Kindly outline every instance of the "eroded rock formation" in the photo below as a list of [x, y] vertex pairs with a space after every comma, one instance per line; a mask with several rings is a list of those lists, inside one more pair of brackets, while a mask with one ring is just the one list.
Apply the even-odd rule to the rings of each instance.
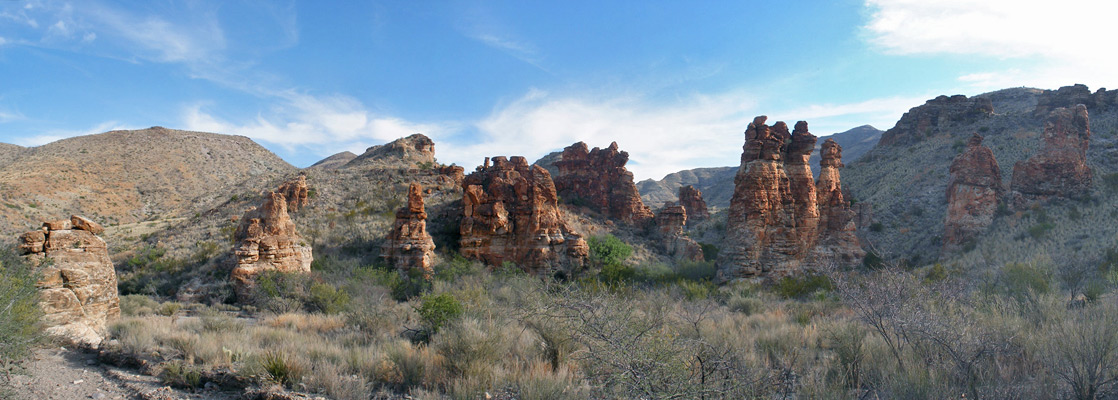
[[70, 220], [51, 221], [44, 224], [42, 229], [25, 233], [20, 236], [19, 249], [30, 261], [37, 264], [46, 261], [37, 284], [41, 294], [40, 306], [43, 311], [42, 319], [47, 333], [79, 343], [98, 346], [107, 334], [107, 322], [120, 317], [120, 310], [115, 269], [109, 257], [106, 244], [97, 234], [104, 230], [101, 226], [81, 216], [72, 216]]
[[1091, 134], [1087, 107], [1081, 104], [1071, 108], [1058, 108], [1051, 111], [1046, 120], [1042, 147], [1039, 152], [1028, 159], [1014, 164], [1011, 189], [1025, 199], [1032, 198], [1044, 198], [1049, 196], [1078, 197], [1089, 193], [1092, 187], [1092, 171], [1086, 164], [1086, 152]]
[[565, 223], [557, 203], [558, 195], [549, 173], [540, 166], [529, 166], [525, 158], [514, 155], [510, 160], [499, 156], [487, 161], [464, 179], [463, 214], [460, 227], [460, 251], [466, 257], [482, 261], [491, 266], [498, 266], [510, 261], [528, 272], [540, 274], [568, 274], [584, 266], [589, 250], [585, 240]]
[[678, 196], [680, 205], [685, 209], [689, 223], [694, 223], [709, 218], [709, 212], [701, 191], [690, 185], [686, 185], [679, 188]]
[[284, 195], [287, 200], [287, 208], [289, 212], [295, 212], [308, 204], [309, 187], [308, 187], [305, 174], [300, 175], [284, 183], [278, 188], [277, 192]]
[[1003, 192], [999, 167], [992, 151], [982, 144], [983, 137], [975, 133], [969, 141], [967, 149], [955, 158], [949, 170], [950, 178], [946, 192], [948, 206], [943, 240], [945, 251], [954, 251], [983, 232], [992, 222]]
[[265, 201], [260, 207], [249, 210], [240, 220], [240, 224], [234, 234], [235, 245], [234, 250], [236, 265], [231, 273], [232, 282], [239, 297], [244, 298], [255, 284], [256, 276], [266, 271], [275, 271], [287, 273], [309, 273], [313, 259], [312, 249], [297, 232], [295, 224], [291, 219], [287, 207], [288, 201], [284, 194], [277, 192], [271, 192], [265, 195]]
[[627, 152], [619, 151], [616, 141], [605, 149], [595, 148], [589, 151], [585, 142], [578, 142], [564, 149], [560, 161], [554, 162], [560, 174], [554, 180], [555, 186], [560, 196], [584, 204], [606, 216], [629, 224], [640, 225], [653, 219], [653, 213], [642, 201], [633, 180], [633, 174], [624, 167], [629, 157]]
[[902, 116], [895, 126], [882, 134], [879, 145], [886, 146], [902, 144], [906, 145], [920, 142], [929, 136], [937, 134], [941, 128], [953, 123], [970, 123], [990, 115], [994, 112], [991, 100], [987, 97], [976, 97], [968, 98], [962, 95], [939, 96], [934, 99], [929, 100], [923, 105], [912, 108]]
[[417, 269], [425, 279], [431, 279], [433, 275], [432, 265], [435, 245], [431, 237], [426, 230], [426, 220], [427, 216], [422, 195], [422, 187], [416, 183], [411, 183], [408, 192], [408, 203], [397, 211], [394, 225], [385, 242], [382, 255], [389, 264], [406, 273]]
[[719, 260], [719, 276], [721, 280], [755, 277], [777, 278], [797, 273], [806, 269], [835, 264], [847, 265], [860, 261], [861, 250], [854, 232], [854, 215], [842, 195], [838, 170], [841, 166], [841, 147], [829, 140], [823, 144], [819, 185], [813, 181], [810, 167], [807, 163], [816, 140], [808, 131], [806, 122], [799, 122], [790, 134], [785, 123], [779, 121], [771, 127], [765, 124], [767, 117], [759, 116], [751, 123], [745, 133], [746, 139], [729, 212], [726, 237]]
[[1092, 112], [1099, 112], [1118, 104], [1118, 91], [1108, 91], [1103, 87], [1092, 93], [1086, 85], [1080, 84], [1075, 85], [1062, 87], [1056, 90], [1046, 90], [1037, 97], [1037, 104], [1033, 115], [1039, 117], [1046, 117], [1054, 110], [1058, 108], [1072, 108], [1082, 103]]
[[369, 147], [365, 152], [347, 163], [345, 167], [352, 167], [364, 165], [379, 168], [402, 168], [409, 169], [435, 167], [435, 154], [434, 143], [429, 137], [417, 133], [386, 144]]
[[702, 247], [692, 239], [684, 234], [684, 227], [688, 220], [687, 210], [682, 205], [669, 202], [655, 215], [655, 222], [657, 233], [660, 237], [665, 249], [666, 254], [677, 260], [698, 261], [703, 261]]

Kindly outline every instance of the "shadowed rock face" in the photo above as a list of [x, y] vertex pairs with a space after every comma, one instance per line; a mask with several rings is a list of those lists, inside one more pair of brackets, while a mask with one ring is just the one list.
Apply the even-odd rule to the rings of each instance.
[[709, 218], [709, 212], [701, 191], [690, 185], [680, 187], [678, 195], [680, 205], [685, 209], [689, 221], [693, 223]]
[[389, 264], [406, 273], [418, 269], [426, 280], [433, 277], [432, 261], [434, 254], [435, 244], [426, 229], [426, 220], [427, 216], [422, 195], [422, 187], [416, 183], [412, 183], [409, 188], [408, 197], [408, 203], [397, 211], [394, 225], [386, 240], [382, 255]]
[[982, 144], [983, 137], [975, 133], [969, 141], [967, 149], [954, 159], [949, 171], [951, 175], [946, 192], [948, 206], [945, 224], [944, 243], [944, 251], [954, 251], [966, 242], [975, 238], [980, 234], [992, 223], [1002, 192], [1001, 179], [999, 167], [992, 151]]
[[256, 276], [266, 271], [276, 271], [286, 273], [309, 273], [313, 259], [311, 246], [307, 245], [297, 232], [295, 225], [288, 213], [288, 200], [284, 194], [277, 192], [271, 192], [265, 196], [265, 201], [261, 207], [250, 210], [241, 218], [241, 222], [234, 236], [236, 244], [234, 250], [236, 265], [231, 273], [232, 282], [239, 297], [243, 299], [254, 285]]
[[38, 264], [47, 261], [37, 284], [41, 294], [40, 306], [44, 314], [42, 319], [47, 333], [75, 342], [97, 347], [107, 334], [107, 322], [119, 318], [120, 310], [115, 270], [108, 254], [106, 244], [97, 234], [104, 230], [99, 225], [81, 216], [72, 216], [70, 220], [53, 221], [45, 223], [42, 229], [25, 233], [20, 236], [19, 250], [31, 261]]
[[588, 256], [589, 249], [584, 239], [564, 222], [557, 203], [558, 197], [549, 173], [542, 167], [529, 165], [523, 157], [515, 156], [510, 159], [494, 157], [490, 166], [489, 159], [464, 179], [463, 215], [460, 227], [460, 251], [466, 257], [482, 261], [491, 266], [498, 266], [510, 261], [529, 273], [544, 274], [569, 273], [583, 267]]
[[666, 254], [677, 260], [698, 261], [703, 261], [703, 255], [701, 246], [688, 236], [684, 235], [684, 228], [688, 219], [687, 210], [681, 205], [667, 202], [662, 209], [656, 214], [655, 221], [657, 233], [660, 237], [665, 249]]
[[560, 196], [569, 199], [577, 199], [602, 214], [629, 224], [640, 225], [649, 222], [653, 217], [653, 213], [642, 201], [634, 183], [633, 176], [625, 167], [629, 157], [627, 152], [619, 151], [616, 141], [605, 149], [595, 148], [589, 151], [585, 142], [578, 142], [564, 149], [560, 161], [554, 162], [560, 174], [553, 181]]
[[807, 163], [817, 138], [808, 132], [807, 122], [799, 122], [790, 134], [785, 123], [779, 121], [771, 127], [765, 124], [767, 117], [759, 116], [747, 128], [741, 164], [735, 180], [735, 190], [729, 212], [726, 237], [719, 260], [719, 279], [724, 280], [758, 277], [777, 278], [833, 263], [848, 265], [859, 262], [863, 253], [854, 234], [854, 215], [842, 196], [838, 170], [841, 166], [841, 148], [832, 140], [823, 143], [820, 180], [817, 186]]
[[1058, 108], [1073, 108], [1077, 105], [1083, 104], [1092, 112], [1100, 112], [1118, 104], [1118, 91], [1108, 91], [1102, 87], [1092, 94], [1086, 85], [1078, 84], [1062, 87], [1054, 91], [1050, 90], [1042, 92], [1038, 97], [1034, 115], [1038, 117], [1046, 117], [1054, 110]]
[[904, 145], [916, 143], [925, 139], [926, 135], [933, 134], [943, 127], [953, 123], [969, 123], [977, 121], [993, 114], [993, 105], [989, 97], [976, 97], [968, 98], [962, 95], [953, 96], [939, 96], [934, 99], [928, 100], [925, 104], [911, 109], [903, 115], [894, 127], [883, 133], [879, 142], [880, 146]]
[[1027, 198], [1042, 198], [1050, 196], [1075, 197], [1087, 193], [1091, 190], [1093, 177], [1091, 169], [1086, 165], [1086, 152], [1091, 134], [1087, 107], [1081, 104], [1071, 108], [1058, 108], [1050, 112], [1045, 123], [1044, 143], [1039, 152], [1027, 160], [1016, 163], [1013, 169], [1011, 189]]

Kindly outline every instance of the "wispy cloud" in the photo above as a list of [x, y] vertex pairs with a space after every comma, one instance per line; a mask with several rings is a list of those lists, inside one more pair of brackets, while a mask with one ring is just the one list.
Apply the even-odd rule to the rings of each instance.
[[984, 71], [967, 74], [960, 79], [974, 86], [982, 85], [1055, 87], [1076, 82], [1088, 83], [1096, 86], [1118, 84], [1118, 71], [1112, 67], [1118, 60], [1118, 53], [1100, 50], [1112, 48], [1113, 27], [1096, 19], [1118, 13], [1118, 3], [1107, 1], [1086, 1], [1063, 5], [1044, 2], [1005, 0], [976, 1], [962, 0], [936, 1], [890, 0], [867, 0], [865, 4], [872, 12], [865, 27], [870, 43], [888, 53], [903, 55], [940, 55], [945, 54], [1032, 60], [1032, 67], [1024, 70]]
[[536, 67], [546, 72], [548, 68], [543, 64], [543, 57], [536, 45], [512, 32], [507, 23], [502, 23], [481, 6], [477, 6], [463, 12], [463, 17], [458, 22], [458, 28], [464, 35], [485, 45], [501, 51], [519, 60]]

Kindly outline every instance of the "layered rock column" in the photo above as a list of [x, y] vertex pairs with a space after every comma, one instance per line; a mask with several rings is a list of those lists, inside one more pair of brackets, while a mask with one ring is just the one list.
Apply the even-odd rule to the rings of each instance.
[[25, 233], [20, 236], [19, 250], [33, 263], [47, 262], [42, 269], [42, 275], [36, 285], [41, 293], [40, 307], [43, 311], [42, 321], [48, 334], [95, 347], [99, 345], [107, 333], [107, 323], [120, 317], [119, 300], [115, 270], [108, 254], [106, 243], [98, 236], [104, 229], [98, 224], [81, 216], [73, 216], [68, 220], [46, 222], [42, 229]]
[[686, 185], [679, 188], [678, 196], [680, 205], [685, 209], [688, 219], [688, 223], [694, 224], [696, 222], [709, 218], [709, 212], [701, 191], [695, 188], [691, 185]]
[[295, 224], [291, 219], [287, 207], [288, 201], [283, 193], [271, 192], [265, 196], [265, 201], [260, 207], [250, 210], [241, 218], [241, 222], [234, 235], [235, 242], [234, 253], [236, 264], [231, 273], [231, 279], [238, 296], [243, 299], [255, 285], [255, 279], [258, 275], [267, 271], [275, 271], [285, 273], [309, 273], [313, 260], [312, 249], [297, 232]]
[[1093, 184], [1093, 173], [1086, 163], [1086, 152], [1091, 134], [1087, 107], [1081, 104], [1071, 108], [1056, 108], [1049, 113], [1045, 125], [1043, 146], [1039, 152], [1027, 160], [1014, 164], [1011, 189], [1027, 198], [1043, 199], [1051, 196], [1064, 197], [1078, 197], [1090, 192]]
[[524, 157], [515, 156], [510, 159], [494, 157], [491, 164], [487, 157], [485, 164], [464, 178], [463, 216], [460, 227], [460, 251], [466, 257], [482, 261], [491, 266], [498, 266], [510, 261], [530, 273], [543, 274], [569, 274], [585, 265], [589, 250], [585, 240], [564, 221], [558, 205], [558, 195], [549, 173], [542, 167], [529, 165]]
[[765, 124], [767, 117], [759, 115], [745, 132], [746, 139], [729, 212], [726, 236], [718, 263], [720, 280], [760, 277], [774, 279], [833, 264], [847, 265], [859, 262], [862, 251], [854, 234], [853, 213], [842, 196], [838, 170], [841, 165], [841, 147], [832, 141], [824, 142], [819, 186], [812, 180], [811, 170], [807, 162], [816, 140], [808, 131], [806, 122], [799, 122], [791, 134], [783, 122], [778, 122], [771, 127]]
[[650, 221], [654, 215], [641, 199], [634, 182], [633, 174], [625, 168], [630, 154], [619, 150], [616, 141], [605, 149], [595, 148], [589, 151], [585, 142], [578, 142], [564, 149], [560, 160], [555, 163], [559, 173], [554, 182], [558, 194], [564, 198], [577, 199], [596, 211], [610, 218], [634, 225], [641, 225]]
[[983, 232], [992, 222], [1003, 193], [999, 167], [992, 151], [982, 144], [983, 137], [975, 133], [969, 141], [967, 149], [955, 158], [949, 170], [950, 178], [946, 192], [948, 207], [945, 223], [944, 244], [944, 251], [954, 251]]
[[435, 245], [432, 238], [426, 230], [426, 215], [422, 193], [422, 187], [416, 183], [412, 183], [409, 188], [407, 205], [397, 211], [393, 228], [386, 240], [382, 255], [389, 264], [406, 273], [417, 269], [424, 278], [430, 280], [433, 275], [433, 260]]
[[309, 203], [309, 188], [306, 181], [306, 176], [303, 174], [300, 175], [282, 184], [277, 190], [277, 192], [284, 195], [287, 200], [287, 209], [291, 212], [295, 212]]
[[668, 202], [655, 217], [657, 232], [660, 236], [667, 255], [677, 260], [698, 261], [704, 261], [701, 246], [692, 239], [684, 234], [684, 227], [689, 219], [686, 209], [681, 205]]

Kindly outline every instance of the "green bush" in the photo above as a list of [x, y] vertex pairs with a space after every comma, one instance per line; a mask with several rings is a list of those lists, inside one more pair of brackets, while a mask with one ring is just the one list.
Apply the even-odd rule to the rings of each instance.
[[936, 263], [933, 267], [929, 268], [924, 278], [925, 282], [933, 283], [943, 281], [949, 276], [949, 272], [946, 267], [939, 263]]
[[875, 232], [882, 232], [884, 229], [884, 225], [880, 222], [874, 222], [869, 227], [870, 231]]
[[874, 251], [871, 250], [866, 252], [863, 261], [863, 267], [872, 270], [876, 270], [885, 267], [885, 261]]
[[707, 243], [700, 243], [701, 251], [702, 249], [704, 261], [716, 261], [720, 250], [716, 245]]
[[790, 299], [802, 299], [819, 291], [829, 292], [833, 290], [834, 286], [831, 280], [827, 276], [811, 274], [812, 275], [794, 276], [790, 276], [780, 279], [774, 286], [774, 291], [783, 298]]
[[310, 294], [309, 303], [313, 308], [326, 314], [336, 314], [346, 310], [350, 301], [350, 296], [346, 291], [340, 290], [332, 285], [325, 283], [315, 283], [310, 288]]
[[748, 315], [752, 315], [763, 311], [765, 306], [764, 301], [754, 297], [749, 297], [738, 294], [734, 294], [727, 302], [727, 306], [730, 310]]
[[709, 298], [716, 289], [712, 283], [706, 282], [699, 282], [682, 280], [678, 282], [678, 284], [684, 296], [689, 300], [700, 300]]
[[680, 279], [688, 280], [698, 282], [706, 282], [713, 281], [716, 275], [717, 269], [713, 261], [704, 261], [700, 262], [692, 261], [681, 261], [675, 265], [675, 275]]
[[591, 261], [599, 265], [619, 264], [625, 261], [632, 253], [632, 247], [611, 234], [607, 234], [602, 236], [596, 236], [589, 238], [588, 243], [590, 251], [590, 257]]
[[179, 360], [175, 360], [162, 365], [163, 369], [159, 374], [160, 379], [164, 385], [168, 385], [174, 387], [192, 389], [202, 386], [202, 375], [199, 368]]
[[473, 262], [467, 259], [460, 254], [456, 253], [451, 256], [449, 260], [434, 266], [434, 278], [441, 281], [452, 282], [463, 276], [470, 275], [474, 275], [480, 272], [479, 264]]
[[37, 270], [11, 251], [3, 250], [0, 254], [0, 355], [0, 386], [5, 386], [11, 373], [19, 370], [21, 361], [25, 359], [31, 347], [39, 338], [39, 329], [38, 324], [41, 313], [38, 303], [39, 293], [35, 287]]
[[291, 357], [282, 352], [283, 351], [267, 351], [261, 355], [259, 360], [260, 365], [267, 374], [271, 380], [281, 385], [290, 387], [299, 382], [304, 374], [305, 369]]
[[424, 295], [421, 299], [421, 304], [416, 310], [423, 322], [424, 326], [432, 332], [436, 332], [448, 322], [458, 318], [463, 312], [463, 306], [453, 295], [446, 293], [441, 294], [430, 294]]
[[1005, 265], [1002, 269], [1002, 275], [1003, 281], [1009, 294], [1016, 296], [1029, 293], [1040, 294], [1047, 294], [1051, 289], [1051, 271], [1044, 267], [1031, 263], [1011, 263]]
[[598, 278], [603, 282], [614, 285], [633, 282], [637, 276], [637, 271], [632, 267], [620, 264], [613, 263], [603, 265]]

